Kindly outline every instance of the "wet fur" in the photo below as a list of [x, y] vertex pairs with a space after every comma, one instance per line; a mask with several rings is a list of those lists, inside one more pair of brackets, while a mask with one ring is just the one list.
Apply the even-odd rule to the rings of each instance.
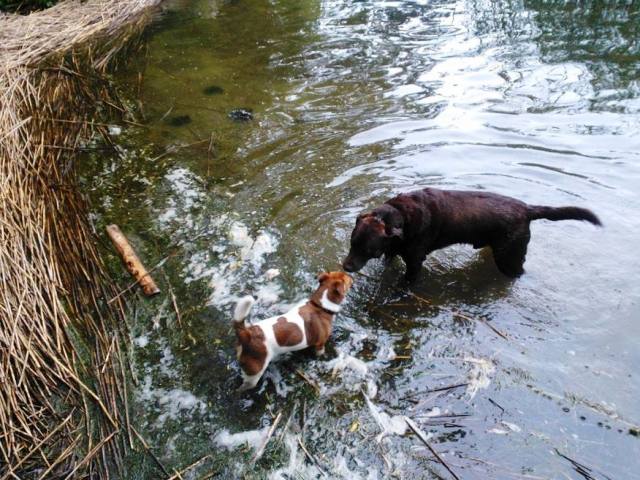
[[427, 188], [394, 197], [372, 211], [359, 216], [352, 232], [350, 251], [343, 263], [345, 271], [358, 271], [370, 258], [401, 256], [406, 264], [406, 279], [411, 281], [416, 278], [427, 255], [433, 251], [456, 243], [471, 244], [474, 248], [491, 247], [496, 265], [501, 272], [510, 277], [516, 277], [524, 273], [523, 267], [530, 238], [530, 222], [537, 219], [562, 220], [574, 219], [587, 221], [595, 225], [601, 225], [600, 220], [589, 210], [578, 207], [562, 207], [532, 206], [513, 198], [488, 192], [443, 190], [432, 188]]

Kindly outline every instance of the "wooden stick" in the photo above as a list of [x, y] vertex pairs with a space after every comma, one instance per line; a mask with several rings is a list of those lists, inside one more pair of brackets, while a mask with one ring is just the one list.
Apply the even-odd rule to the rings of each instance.
[[138, 257], [125, 236], [117, 225], [113, 224], [106, 227], [107, 232], [123, 261], [126, 267], [129, 272], [141, 286], [143, 291], [146, 296], [152, 296], [160, 293], [160, 290]]
[[409, 418], [405, 416], [405, 421], [410, 428], [427, 447], [430, 451], [436, 458], [445, 468], [451, 475], [455, 480], [461, 480], [442, 458], [433, 448], [429, 443], [425, 435], [415, 423]]

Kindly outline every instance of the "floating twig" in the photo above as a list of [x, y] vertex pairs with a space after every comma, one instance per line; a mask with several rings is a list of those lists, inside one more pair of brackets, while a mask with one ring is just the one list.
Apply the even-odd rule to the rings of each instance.
[[460, 384], [456, 384], [437, 388], [428, 390], [424, 393], [431, 393], [445, 391], [454, 389], [468, 386], [470, 384], [466, 383], [458, 383]]
[[502, 413], [505, 413], [505, 409], [499, 404], [489, 397], [488, 396], [488, 401], [495, 406], [500, 409]]
[[267, 434], [262, 443], [251, 460], [251, 464], [255, 464], [262, 456], [267, 445], [273, 435], [278, 424], [282, 416], [282, 412], [279, 412], [269, 430]]
[[295, 372], [312, 387], [315, 391], [318, 396], [320, 393], [320, 386], [315, 381], [311, 379], [303, 372], [299, 369], [296, 369]]
[[159, 459], [153, 452], [145, 440], [135, 428], [131, 425], [131, 429], [143, 446], [146, 452], [150, 455], [157, 465], [167, 477], [171, 476], [165, 467]]
[[173, 290], [172, 286], [168, 277], [163, 270], [163, 275], [167, 284], [172, 303], [176, 317], [177, 324], [182, 328], [182, 320], [181, 322], [182, 317], [179, 309], [177, 304], [177, 300]]
[[323, 470], [319, 463], [319, 462], [316, 457], [309, 452], [305, 446], [301, 438], [297, 436], [297, 441], [302, 450], [312, 463], [314, 463], [322, 475], [326, 477], [327, 473]]
[[460, 480], [460, 479], [439, 454], [433, 448], [427, 440], [426, 436], [414, 422], [409, 418], [405, 416], [405, 420], [410, 429], [414, 432], [436, 458], [451, 475], [455, 480]]
[[[562, 453], [557, 449], [554, 449], [556, 454], [570, 462], [577, 473], [584, 477], [587, 480], [597, 480], [597, 478], [592, 475], [594, 469], [583, 464], [577, 461]], [[608, 480], [612, 480], [612, 478], [600, 472], [595, 472], [603, 477]]]
[[175, 471], [177, 472], [167, 480], [176, 480], [182, 478], [182, 474], [183, 474], [193, 469], [202, 463], [206, 460], [212, 456], [210, 455], [206, 455], [201, 458], [195, 462], [179, 471]]

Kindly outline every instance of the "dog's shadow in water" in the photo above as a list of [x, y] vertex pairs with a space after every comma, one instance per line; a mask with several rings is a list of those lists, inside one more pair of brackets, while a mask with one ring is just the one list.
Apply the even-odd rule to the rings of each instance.
[[[379, 279], [377, 285], [374, 279], [368, 278], [367, 294], [371, 295], [372, 286], [374, 290], [373, 297], [366, 302], [369, 306], [380, 306], [395, 301], [399, 298], [413, 294], [437, 306], [454, 307], [464, 306], [479, 307], [492, 303], [509, 296], [514, 284], [514, 279], [509, 278], [498, 271], [489, 248], [471, 252], [468, 247], [455, 246], [432, 254], [424, 263], [421, 271], [416, 281], [409, 284], [404, 279], [405, 266], [399, 258], [394, 258], [389, 264], [379, 267], [375, 276]], [[415, 298], [409, 298], [403, 303], [414, 302], [419, 306], [422, 302]]]

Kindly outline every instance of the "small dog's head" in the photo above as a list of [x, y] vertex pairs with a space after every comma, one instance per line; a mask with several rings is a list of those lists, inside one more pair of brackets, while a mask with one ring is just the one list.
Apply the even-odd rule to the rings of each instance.
[[386, 252], [390, 251], [392, 246], [398, 239], [402, 239], [402, 229], [386, 223], [381, 217], [374, 212], [361, 214], [357, 217], [356, 224], [352, 232], [351, 237], [350, 251], [343, 262], [343, 268], [348, 272], [355, 272], [359, 270], [372, 258], [378, 258]]
[[338, 305], [342, 303], [349, 289], [351, 288], [353, 281], [352, 277], [343, 272], [337, 271], [325, 272], [318, 274], [318, 278], [319, 284], [318, 291], [326, 291], [328, 300], [329, 300], [333, 303]]

